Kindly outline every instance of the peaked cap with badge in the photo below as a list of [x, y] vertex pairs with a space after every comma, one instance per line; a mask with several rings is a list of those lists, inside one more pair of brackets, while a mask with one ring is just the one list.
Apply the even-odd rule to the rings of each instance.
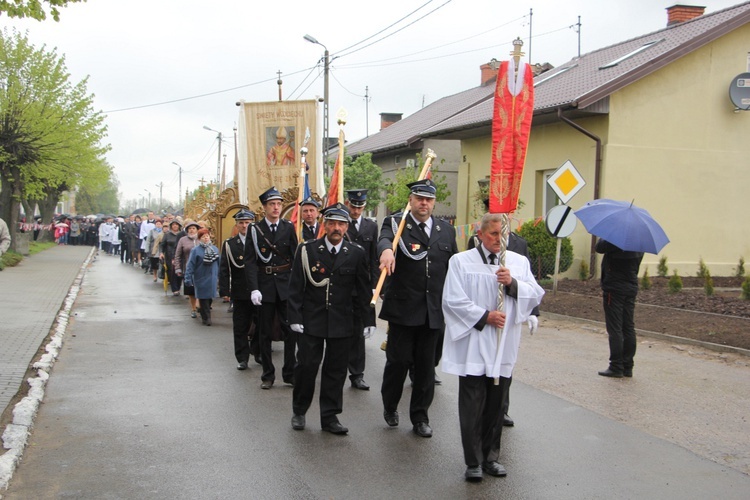
[[354, 207], [364, 207], [367, 202], [367, 189], [356, 189], [352, 190], [347, 190], [347, 196], [349, 203]]
[[407, 187], [409, 187], [412, 194], [423, 197], [428, 198], [436, 198], [436, 188], [435, 184], [432, 180], [428, 179], [424, 179], [407, 184]]
[[281, 193], [273, 186], [259, 196], [260, 203], [264, 205], [268, 202], [272, 200], [283, 200]]
[[324, 220], [332, 220], [345, 222], [349, 223], [351, 220], [349, 211], [346, 206], [340, 203], [337, 203], [328, 207], [323, 210], [322, 213]]

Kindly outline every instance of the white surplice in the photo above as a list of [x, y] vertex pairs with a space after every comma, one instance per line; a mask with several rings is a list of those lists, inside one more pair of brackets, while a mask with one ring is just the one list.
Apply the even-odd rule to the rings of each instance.
[[[484, 375], [494, 378], [511, 376], [516, 360], [520, 343], [521, 328], [533, 309], [541, 303], [544, 291], [535, 280], [526, 257], [507, 250], [505, 266], [517, 282], [518, 291], [517, 298], [505, 297], [504, 305], [506, 320], [498, 350], [497, 329], [487, 324], [481, 331], [473, 328], [487, 311], [497, 310], [498, 283], [496, 273], [500, 266], [484, 263], [479, 252], [476, 248], [455, 255], [450, 259], [448, 273], [444, 287], [442, 306], [446, 323], [442, 360], [442, 370], [446, 373], [462, 376], [471, 375], [479, 376]], [[487, 251], [480, 245], [482, 252]]]

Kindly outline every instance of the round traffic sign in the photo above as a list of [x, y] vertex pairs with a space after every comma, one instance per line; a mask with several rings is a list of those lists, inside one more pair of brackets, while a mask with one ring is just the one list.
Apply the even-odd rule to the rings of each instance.
[[549, 233], [553, 236], [559, 238], [563, 238], [569, 236], [574, 230], [576, 226], [576, 218], [571, 207], [564, 205], [557, 205], [548, 211], [545, 221], [546, 227]]

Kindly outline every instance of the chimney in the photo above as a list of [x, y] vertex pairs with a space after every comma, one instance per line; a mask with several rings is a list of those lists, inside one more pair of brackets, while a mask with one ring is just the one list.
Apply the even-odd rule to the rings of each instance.
[[381, 120], [381, 124], [380, 131], [399, 121], [402, 119], [402, 113], [380, 113]]
[[499, 64], [497, 60], [493, 58], [489, 63], [484, 64], [480, 66], [481, 75], [481, 79], [480, 86], [486, 86], [496, 81]]
[[706, 7], [704, 6], [694, 6], [677, 4], [667, 8], [668, 20], [667, 27], [672, 26], [695, 18], [703, 15]]

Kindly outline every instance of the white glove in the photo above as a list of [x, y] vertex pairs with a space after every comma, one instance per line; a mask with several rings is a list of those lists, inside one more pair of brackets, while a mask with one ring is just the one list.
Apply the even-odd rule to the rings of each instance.
[[303, 325], [301, 324], [291, 324], [290, 327], [292, 331], [299, 333], [303, 333], [304, 329]]
[[374, 326], [369, 326], [364, 328], [363, 335], [364, 339], [369, 339], [376, 329], [376, 327]]
[[528, 324], [530, 334], [532, 335], [537, 331], [538, 327], [538, 317], [534, 315], [530, 315], [528, 319], [527, 326]]
[[258, 290], [253, 290], [251, 293], [251, 302], [256, 306], [261, 306], [262, 300], [262, 295], [260, 291]]

